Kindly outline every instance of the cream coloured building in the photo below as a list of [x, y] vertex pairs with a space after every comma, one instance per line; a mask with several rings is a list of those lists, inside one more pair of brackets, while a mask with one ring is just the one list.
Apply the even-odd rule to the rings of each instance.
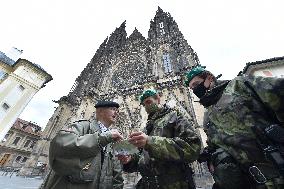
[[0, 139], [1, 141], [24, 109], [36, 93], [47, 83], [52, 80], [52, 76], [49, 74], [38, 65], [24, 59], [18, 59], [16, 62], [7, 56], [2, 52], [0, 52]]
[[245, 69], [244, 67], [243, 73], [247, 75], [261, 76], [266, 77], [275, 77], [284, 78], [284, 57], [277, 57], [273, 58], [260, 61], [252, 62], [247, 63]]

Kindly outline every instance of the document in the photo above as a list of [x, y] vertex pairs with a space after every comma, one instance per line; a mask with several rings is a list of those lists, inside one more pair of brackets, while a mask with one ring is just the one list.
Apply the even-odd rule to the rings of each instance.
[[114, 151], [114, 155], [129, 155], [134, 154], [139, 152], [137, 147], [136, 147], [130, 143], [129, 144], [128, 140], [122, 140], [122, 141], [114, 143], [113, 146]]

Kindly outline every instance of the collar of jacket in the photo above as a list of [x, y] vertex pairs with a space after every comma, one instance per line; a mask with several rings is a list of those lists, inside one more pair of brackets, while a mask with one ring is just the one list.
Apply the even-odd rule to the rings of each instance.
[[157, 112], [152, 115], [149, 115], [148, 117], [148, 121], [146, 125], [146, 132], [147, 130], [146, 134], [149, 135], [153, 129], [154, 127], [154, 121], [162, 117], [171, 111], [172, 109], [165, 105], [164, 106], [157, 111]]
[[148, 116], [148, 120], [155, 120], [162, 117], [166, 114], [170, 112], [171, 111], [171, 107], [170, 109], [167, 105], [163, 105], [158, 111], [153, 114]]
[[224, 81], [218, 81], [216, 86], [207, 92], [205, 96], [200, 99], [199, 102], [201, 104], [205, 107], [208, 107], [214, 104], [216, 104], [221, 97], [223, 93], [224, 90], [227, 86], [230, 81], [231, 80], [228, 80]]
[[97, 132], [101, 133], [101, 132], [98, 121], [96, 120], [92, 120], [94, 121], [91, 121], [90, 125], [90, 129], [92, 132], [93, 133]]

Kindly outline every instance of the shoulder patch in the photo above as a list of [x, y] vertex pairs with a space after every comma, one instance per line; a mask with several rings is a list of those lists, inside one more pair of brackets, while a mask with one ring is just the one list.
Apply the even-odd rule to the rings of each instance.
[[64, 126], [61, 130], [61, 131], [70, 132], [74, 133], [74, 132], [76, 129], [73, 124], [69, 124], [71, 125]]
[[78, 120], [73, 122], [73, 123], [82, 122], [91, 122], [89, 120], [85, 120], [81, 119], [83, 120]]
[[90, 127], [88, 126], [92, 123], [88, 120], [79, 120], [75, 122], [72, 124], [77, 124], [83, 127]]
[[181, 113], [179, 108], [176, 107], [172, 110], [176, 112], [177, 116], [179, 116], [183, 114]]
[[71, 124], [77, 124], [75, 123], [84, 124], [90, 124], [90, 121], [88, 120], [78, 120], [76, 121], [75, 121]]
[[64, 128], [60, 130], [62, 131], [71, 132], [75, 131], [74, 130], [72, 126], [71, 126], [67, 127]]

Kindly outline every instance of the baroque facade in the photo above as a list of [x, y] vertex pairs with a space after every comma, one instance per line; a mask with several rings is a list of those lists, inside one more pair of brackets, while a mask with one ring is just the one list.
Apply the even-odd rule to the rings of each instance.
[[124, 22], [108, 37], [104, 41], [100, 46], [91, 60], [77, 78], [68, 95], [61, 97], [57, 102], [59, 105], [50, 119], [43, 133], [42, 139], [37, 146], [32, 158], [26, 163], [26, 168], [21, 171], [22, 174], [31, 174], [29, 167], [33, 167], [39, 162], [48, 163], [48, 151], [50, 141], [62, 127], [68, 124], [81, 119], [92, 119], [95, 112], [94, 104], [100, 99], [108, 99], [115, 100], [121, 105], [119, 119], [116, 126], [126, 137], [131, 130], [141, 130], [145, 125], [147, 119], [147, 115], [144, 109], [139, 103], [139, 96], [145, 88], [154, 88], [161, 92], [162, 98], [162, 102], [176, 108], [192, 120], [198, 125], [193, 107], [192, 99], [190, 90], [183, 86], [183, 79], [181, 75], [193, 66], [199, 64], [198, 56], [187, 42], [179, 29], [177, 24], [169, 13], [164, 12], [161, 8], [157, 9], [155, 17], [150, 22], [150, 28], [148, 32], [148, 38], [145, 38], [136, 28], [128, 38], [125, 29], [126, 22]]
[[22, 167], [24, 166], [24, 165], [30, 157], [34, 148], [41, 137], [41, 127], [35, 124], [18, 118], [4, 138], [0, 143], [0, 166], [1, 168], [5, 168], [9, 167], [18, 170]]

